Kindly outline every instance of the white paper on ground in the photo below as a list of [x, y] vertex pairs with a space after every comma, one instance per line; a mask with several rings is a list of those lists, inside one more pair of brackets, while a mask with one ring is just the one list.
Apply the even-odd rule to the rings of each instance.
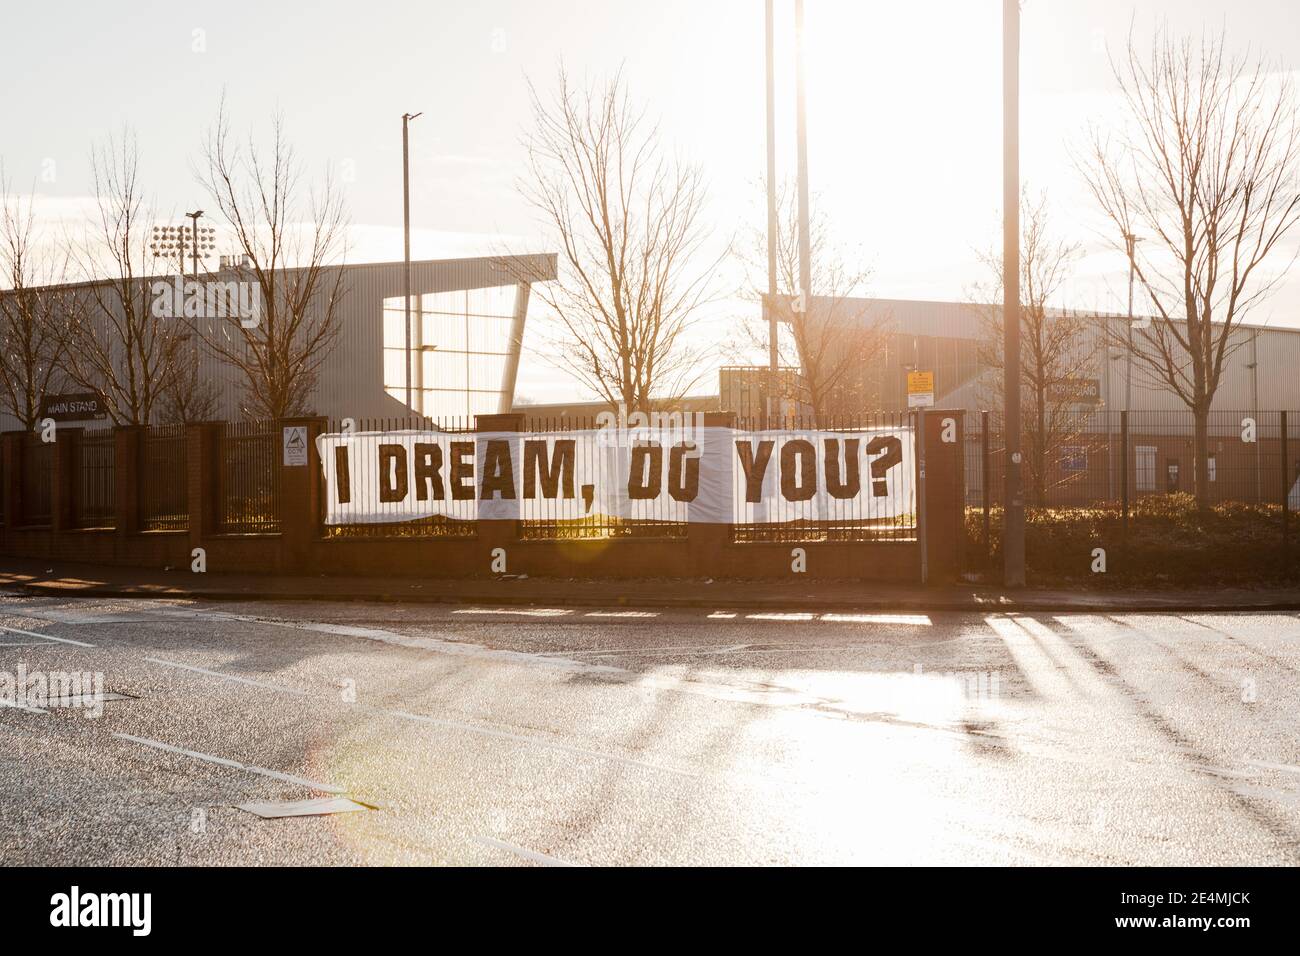
[[303, 816], [334, 814], [367, 810], [372, 808], [341, 796], [282, 802], [252, 802], [238, 805], [237, 808], [266, 819]]

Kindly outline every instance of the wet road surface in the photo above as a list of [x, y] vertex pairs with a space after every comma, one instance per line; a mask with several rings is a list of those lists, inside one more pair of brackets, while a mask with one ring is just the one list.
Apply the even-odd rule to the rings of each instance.
[[[473, 607], [321, 603], [69, 600], [0, 595], [0, 694], [22, 675], [101, 674], [112, 699], [65, 706], [0, 706], [0, 864], [432, 864], [537, 865], [706, 864], [1297, 864], [1300, 855], [1300, 614], [894, 614]], [[322, 816], [263, 820], [238, 805], [344, 796], [362, 809]]]

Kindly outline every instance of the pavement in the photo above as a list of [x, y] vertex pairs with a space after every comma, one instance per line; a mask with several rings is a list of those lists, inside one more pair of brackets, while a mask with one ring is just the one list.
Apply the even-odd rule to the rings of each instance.
[[[701, 865], [747, 864], [1296, 865], [1300, 857], [1300, 615], [1284, 612], [928, 612], [542, 606], [177, 598], [173, 596], [83, 597], [53, 591], [0, 593], [0, 687], [13, 701], [0, 715], [0, 865], [239, 864]], [[17, 700], [15, 686], [77, 673], [109, 694], [62, 702]], [[317, 815], [263, 818], [305, 807]]]
[[606, 579], [544, 578], [510, 575], [491, 578], [423, 578], [196, 573], [185, 570], [159, 570], [0, 558], [0, 588], [36, 595], [98, 597], [183, 597], [225, 601], [267, 600], [272, 601], [321, 600], [513, 605], [610, 606], [681, 608], [727, 607], [832, 610], [928, 610], [979, 611], [993, 608], [1010, 611], [1107, 610], [1143, 611], [1300, 610], [1300, 588], [1270, 589], [1155, 590], [1007, 589], [985, 585], [945, 586], [906, 586], [850, 580], [839, 581], [684, 579]]

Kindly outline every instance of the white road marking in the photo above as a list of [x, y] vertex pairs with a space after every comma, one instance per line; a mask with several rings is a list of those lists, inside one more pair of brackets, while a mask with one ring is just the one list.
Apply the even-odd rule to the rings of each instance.
[[97, 645], [37, 632], [28, 631], [12, 627], [0, 625], [0, 631], [14, 633], [29, 637], [33, 637], [52, 642], [62, 643], [81, 647], [92, 648]]
[[30, 713], [41, 714], [49, 714], [47, 710], [27, 705], [23, 705], [13, 702], [0, 699], [0, 707], [22, 710]]
[[116, 733], [115, 737], [148, 747], [178, 754], [197, 760], [240, 770], [295, 784], [324, 792], [340, 794], [347, 792], [346, 788], [310, 780], [285, 773], [242, 763], [237, 761], [179, 747], [154, 740], [121, 733]]
[[26, 609], [20, 616], [72, 625], [143, 623], [149, 622], [146, 617], [124, 613], [87, 614], [57, 609]]
[[514, 615], [534, 617], [555, 617], [571, 615], [573, 613], [572, 609], [545, 608], [532, 609], [512, 608], [486, 609], [472, 608], [470, 609], [457, 609], [452, 611], [453, 614], [500, 615]]
[[929, 616], [922, 614], [864, 614], [824, 613], [818, 619], [822, 621], [840, 623], [861, 623], [930, 626], [932, 622]]
[[1284, 764], [1249, 759], [1244, 762], [1250, 765], [1259, 768], [1294, 774], [1300, 774], [1300, 767]]
[[659, 612], [641, 611], [589, 611], [582, 616], [586, 617], [607, 618], [654, 618], [659, 616]]
[[568, 867], [575, 867], [579, 865], [492, 838], [483, 836], [477, 836], [472, 839], [480, 844], [504, 851], [543, 866]]
[[180, 669], [260, 688], [306, 697], [313, 696], [309, 692], [289, 687], [223, 673], [184, 663], [149, 657], [143, 659], [162, 666]]

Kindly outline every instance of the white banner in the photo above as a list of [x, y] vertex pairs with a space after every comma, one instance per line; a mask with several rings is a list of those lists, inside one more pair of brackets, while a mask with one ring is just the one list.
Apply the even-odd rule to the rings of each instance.
[[392, 523], [437, 516], [466, 521], [481, 519], [565, 520], [602, 516], [633, 520], [728, 523], [765, 523], [798, 520], [855, 520], [909, 524], [915, 512], [914, 437], [910, 427], [848, 431], [740, 431], [723, 428], [671, 429], [604, 429], [546, 433], [455, 433], [410, 431], [323, 434], [316, 439], [325, 477], [326, 525]]

